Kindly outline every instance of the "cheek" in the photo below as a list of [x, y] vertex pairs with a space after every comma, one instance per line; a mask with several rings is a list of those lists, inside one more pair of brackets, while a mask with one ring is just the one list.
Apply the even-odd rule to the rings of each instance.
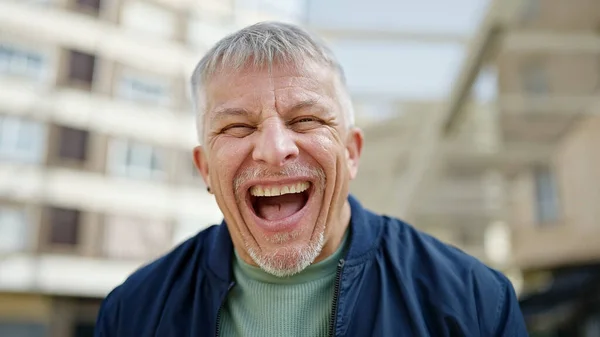
[[244, 161], [249, 151], [249, 146], [248, 142], [244, 142], [240, 139], [229, 139], [226, 141], [216, 142], [213, 146], [214, 152], [213, 150], [214, 162], [217, 164], [212, 169], [218, 180], [227, 180], [231, 184], [234, 176], [238, 169]]
[[325, 132], [321, 134], [315, 134], [310, 136], [305, 143], [305, 148], [309, 155], [314, 158], [325, 171], [329, 172], [337, 167], [337, 162], [343, 157], [345, 149], [342, 144], [338, 143], [336, 138]]

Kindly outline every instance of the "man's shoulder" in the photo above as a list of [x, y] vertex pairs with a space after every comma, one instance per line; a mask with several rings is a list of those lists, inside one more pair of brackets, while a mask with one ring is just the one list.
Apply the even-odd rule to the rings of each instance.
[[426, 266], [429, 270], [426, 272], [456, 275], [464, 273], [475, 273], [477, 277], [481, 277], [483, 281], [498, 282], [498, 272], [489, 266], [476, 257], [449, 243], [445, 242], [438, 238], [398, 218], [386, 216], [382, 216], [385, 224], [383, 236], [386, 238], [384, 248], [395, 253], [393, 254], [404, 261], [408, 258], [411, 263], [410, 265], [421, 270]]
[[[162, 309], [173, 294], [173, 289], [193, 289], [192, 285], [197, 279], [209, 277], [207, 258], [213, 248], [218, 246], [217, 232], [222, 224], [211, 226], [201, 231], [194, 236], [177, 245], [168, 252], [148, 263], [131, 273], [124, 282], [117, 286], [104, 298], [98, 314], [96, 323], [95, 336], [138, 335], [150, 335], [152, 325], [160, 320]], [[180, 298], [186, 294], [178, 294]], [[143, 312], [138, 308], [144, 308]], [[144, 318], [140, 318], [141, 312]]]
[[511, 282], [504, 274], [464, 251], [398, 219], [385, 216], [384, 243], [385, 255], [394, 260], [397, 276], [405, 282], [404, 286], [412, 289], [422, 301], [421, 305], [428, 305], [430, 299], [435, 298], [435, 307], [446, 315], [469, 321], [473, 326], [477, 325], [488, 335], [497, 335], [497, 332], [506, 329], [515, 329], [520, 332], [514, 334], [521, 336], [523, 325], [514, 288]]
[[367, 231], [375, 241], [375, 247], [385, 252], [385, 256], [392, 260], [392, 265], [404, 269], [403, 273], [417, 272], [422, 275], [432, 275], [449, 277], [458, 275], [462, 276], [467, 273], [475, 273], [477, 278], [491, 282], [504, 282], [504, 277], [484, 263], [478, 258], [449, 243], [445, 242], [431, 234], [397, 217], [377, 213], [363, 207], [362, 212], [365, 216], [363, 217]]
[[104, 307], [110, 307], [129, 302], [139, 304], [140, 300], [156, 298], [147, 294], [158, 294], [166, 290], [173, 285], [174, 282], [186, 282], [181, 276], [194, 274], [196, 276], [206, 270], [206, 261], [207, 251], [214, 239], [218, 226], [214, 225], [200, 231], [195, 235], [185, 240], [174, 247], [164, 254], [145, 264], [134, 271], [120, 284], [113, 289], [104, 300]]

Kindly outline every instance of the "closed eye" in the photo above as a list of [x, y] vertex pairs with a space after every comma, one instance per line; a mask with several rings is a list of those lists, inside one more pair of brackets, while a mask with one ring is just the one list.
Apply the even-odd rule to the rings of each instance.
[[232, 124], [223, 128], [222, 131], [224, 131], [235, 128], [252, 128], [252, 126], [245, 124]]
[[233, 125], [229, 125], [222, 129], [220, 133], [231, 135], [235, 137], [244, 137], [248, 135], [254, 131], [255, 127], [245, 124], [231, 124]]
[[319, 121], [315, 118], [309, 117], [304, 117], [300, 119], [295, 122], [312, 122]]
[[291, 124], [300, 123], [306, 123], [315, 122], [320, 123], [321, 121], [321, 120], [315, 117], [312, 117], [309, 116], [305, 117], [301, 117], [294, 120]]
[[292, 121], [291, 120], [290, 127], [295, 130], [300, 132], [304, 131], [308, 131], [319, 127], [323, 125], [323, 121], [320, 119], [315, 117], [309, 116], [303, 116], [305, 117], [300, 117]]

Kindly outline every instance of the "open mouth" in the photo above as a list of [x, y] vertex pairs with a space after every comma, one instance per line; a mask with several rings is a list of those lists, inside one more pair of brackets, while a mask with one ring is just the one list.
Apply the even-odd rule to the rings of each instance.
[[284, 219], [293, 215], [303, 209], [306, 205], [310, 196], [311, 182], [298, 182], [298, 183], [270, 186], [252, 186], [249, 190], [249, 200], [251, 207], [256, 215], [264, 220], [273, 221]]

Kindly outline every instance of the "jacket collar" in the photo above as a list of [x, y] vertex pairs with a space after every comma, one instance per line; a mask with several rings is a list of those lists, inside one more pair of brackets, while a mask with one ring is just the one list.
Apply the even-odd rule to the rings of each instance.
[[[376, 246], [381, 229], [381, 218], [363, 207], [359, 201], [353, 196], [349, 194], [348, 199], [351, 208], [350, 231], [351, 229], [350, 244], [346, 258], [347, 262], [351, 262], [360, 260]], [[225, 221], [223, 220], [220, 225], [216, 226], [216, 233], [211, 237], [208, 260], [209, 267], [219, 279], [228, 282], [232, 279], [232, 269], [233, 247], [232, 241]]]
[[355, 260], [362, 259], [377, 246], [379, 237], [382, 229], [382, 217], [375, 214], [363, 207], [361, 203], [353, 196], [349, 195], [348, 199], [351, 209], [350, 230], [351, 228], [350, 246], [346, 258], [347, 262], [352, 262]]
[[225, 220], [223, 220], [220, 225], [216, 226], [216, 233], [211, 238], [209, 243], [211, 246], [209, 250], [208, 263], [209, 267], [220, 280], [228, 282], [232, 279], [232, 270], [233, 244]]

